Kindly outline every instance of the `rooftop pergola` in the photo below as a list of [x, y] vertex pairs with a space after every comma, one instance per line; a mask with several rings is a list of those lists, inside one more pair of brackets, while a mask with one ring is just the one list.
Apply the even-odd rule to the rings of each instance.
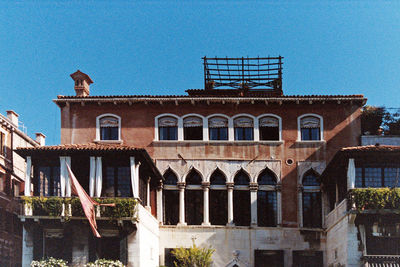
[[216, 58], [218, 57], [212, 58], [203, 57], [204, 71], [205, 89], [214, 89], [218, 88], [223, 89], [265, 90], [270, 91], [282, 92], [282, 61], [283, 57], [279, 56], [280, 57], [261, 57], [251, 58], [247, 57], [235, 58]]

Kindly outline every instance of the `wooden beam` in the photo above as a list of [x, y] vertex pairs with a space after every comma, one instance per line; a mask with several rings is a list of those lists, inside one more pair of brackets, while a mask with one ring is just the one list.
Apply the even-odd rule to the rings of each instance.
[[179, 104], [177, 100], [175, 100], [175, 105], [178, 106]]

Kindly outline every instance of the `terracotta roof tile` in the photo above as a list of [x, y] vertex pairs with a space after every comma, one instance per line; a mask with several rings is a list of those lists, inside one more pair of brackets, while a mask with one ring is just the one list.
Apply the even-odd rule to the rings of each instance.
[[87, 144], [69, 144], [50, 146], [28, 147], [18, 147], [17, 150], [21, 152], [26, 151], [145, 151], [145, 149], [136, 147], [117, 144], [103, 144], [89, 143]]
[[346, 152], [364, 152], [362, 151], [369, 152], [392, 152], [390, 151], [396, 152], [400, 152], [400, 146], [382, 145], [369, 145], [365, 146], [347, 147], [341, 149], [341, 151]]

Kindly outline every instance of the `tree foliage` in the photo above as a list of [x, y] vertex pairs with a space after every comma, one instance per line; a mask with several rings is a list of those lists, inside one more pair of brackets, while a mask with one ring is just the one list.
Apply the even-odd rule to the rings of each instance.
[[362, 111], [361, 120], [361, 126], [362, 134], [373, 135], [382, 135], [380, 134], [389, 135], [400, 135], [400, 111], [394, 112], [390, 112], [384, 107], [364, 106]]
[[206, 248], [197, 247], [194, 241], [192, 247], [188, 248], [181, 247], [175, 249], [171, 252], [176, 259], [174, 262], [175, 267], [210, 267], [212, 263], [212, 255], [215, 250], [210, 247]]

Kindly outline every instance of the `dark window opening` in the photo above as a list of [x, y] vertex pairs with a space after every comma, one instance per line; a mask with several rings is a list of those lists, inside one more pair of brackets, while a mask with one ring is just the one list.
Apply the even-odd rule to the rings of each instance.
[[226, 225], [228, 220], [227, 215], [227, 200], [228, 202], [227, 195], [227, 191], [225, 190], [210, 190], [210, 194], [209, 198], [210, 204], [209, 203], [210, 211], [210, 221], [211, 225]]
[[316, 140], [321, 140], [320, 131], [321, 128], [320, 123], [321, 123], [319, 118], [312, 116], [306, 116], [308, 117], [304, 117], [300, 120], [301, 136], [301, 140], [307, 141]]
[[396, 224], [396, 219], [393, 217], [389, 219], [387, 218], [381, 218], [382, 221], [385, 221], [385, 223], [379, 223], [377, 222], [365, 225], [366, 245], [367, 255], [400, 255], [400, 224], [398, 220]]
[[179, 221], [179, 193], [177, 185], [177, 178], [174, 172], [169, 169], [164, 175], [164, 179], [165, 179], [164, 183], [163, 198], [163, 212], [164, 212], [163, 216], [164, 224], [167, 225], [176, 225]]
[[185, 192], [185, 215], [186, 223], [189, 225], [201, 225], [203, 221], [203, 191], [201, 190], [190, 190], [186, 189]]
[[209, 139], [212, 140], [228, 140], [228, 128], [209, 128]]
[[[102, 197], [131, 197], [132, 195], [131, 178], [130, 167], [126, 161], [126, 166], [121, 166], [123, 163], [117, 159], [105, 159], [104, 162], [110, 164], [106, 166], [103, 162], [103, 178]], [[140, 178], [139, 181], [140, 184]]]
[[293, 267], [319, 267], [323, 266], [323, 252], [321, 251], [293, 251]]
[[234, 222], [236, 226], [249, 226], [250, 224], [250, 217], [251, 219], [250, 212], [251, 209], [250, 204], [250, 191], [246, 190], [234, 190], [233, 194], [234, 202]]
[[257, 181], [259, 185], [276, 185], [276, 180], [275, 176], [270, 170], [266, 169], [259, 175], [259, 176]]
[[203, 140], [203, 123], [201, 118], [193, 116], [189, 117], [188, 117], [183, 120], [184, 132], [184, 140]]
[[320, 179], [318, 175], [312, 170], [310, 170], [304, 175], [302, 183], [303, 186], [320, 186]]
[[178, 139], [177, 134], [177, 127], [159, 127], [159, 139], [162, 140], [176, 140]]
[[158, 120], [159, 134], [159, 140], [177, 140], [178, 138], [177, 133], [178, 123], [176, 118], [168, 116], [164, 117], [163, 117]]
[[284, 265], [284, 255], [283, 250], [256, 250], [254, 251], [255, 259], [255, 267], [263, 267], [267, 265], [269, 267], [283, 267]]
[[275, 141], [279, 140], [279, 128], [277, 127], [261, 127], [259, 128], [260, 136], [260, 140], [268, 140]]
[[4, 148], [6, 148], [5, 143], [5, 134], [1, 132], [0, 133], [0, 155], [3, 155], [4, 157], [6, 149]]
[[100, 139], [103, 140], [119, 140], [119, 119], [115, 117], [107, 116], [100, 119]]
[[35, 196], [61, 196], [60, 170], [60, 166], [37, 166], [35, 169], [35, 191]]
[[203, 191], [201, 185], [202, 180], [198, 172], [193, 169], [189, 174], [186, 179], [185, 202], [185, 217], [187, 225], [201, 225], [203, 221]]
[[355, 187], [371, 187], [375, 188], [384, 187], [395, 187], [399, 185], [400, 179], [400, 168], [392, 166], [384, 167], [361, 167], [356, 167], [356, 172]]
[[253, 127], [254, 127], [252, 119], [247, 117], [239, 117], [234, 120], [234, 124], [235, 140], [253, 140], [254, 138]]
[[248, 175], [242, 170], [240, 170], [236, 175], [234, 179], [234, 183], [235, 187], [237, 185], [249, 185], [250, 180]]
[[319, 192], [303, 192], [303, 227], [316, 228], [321, 228], [322, 224], [322, 216], [321, 197], [321, 193]]
[[184, 140], [203, 140], [203, 128], [201, 127], [185, 127], [184, 130]]
[[267, 227], [273, 227], [277, 225], [277, 195], [275, 191], [263, 191], [259, 190], [257, 193], [257, 214], [258, 226]]

